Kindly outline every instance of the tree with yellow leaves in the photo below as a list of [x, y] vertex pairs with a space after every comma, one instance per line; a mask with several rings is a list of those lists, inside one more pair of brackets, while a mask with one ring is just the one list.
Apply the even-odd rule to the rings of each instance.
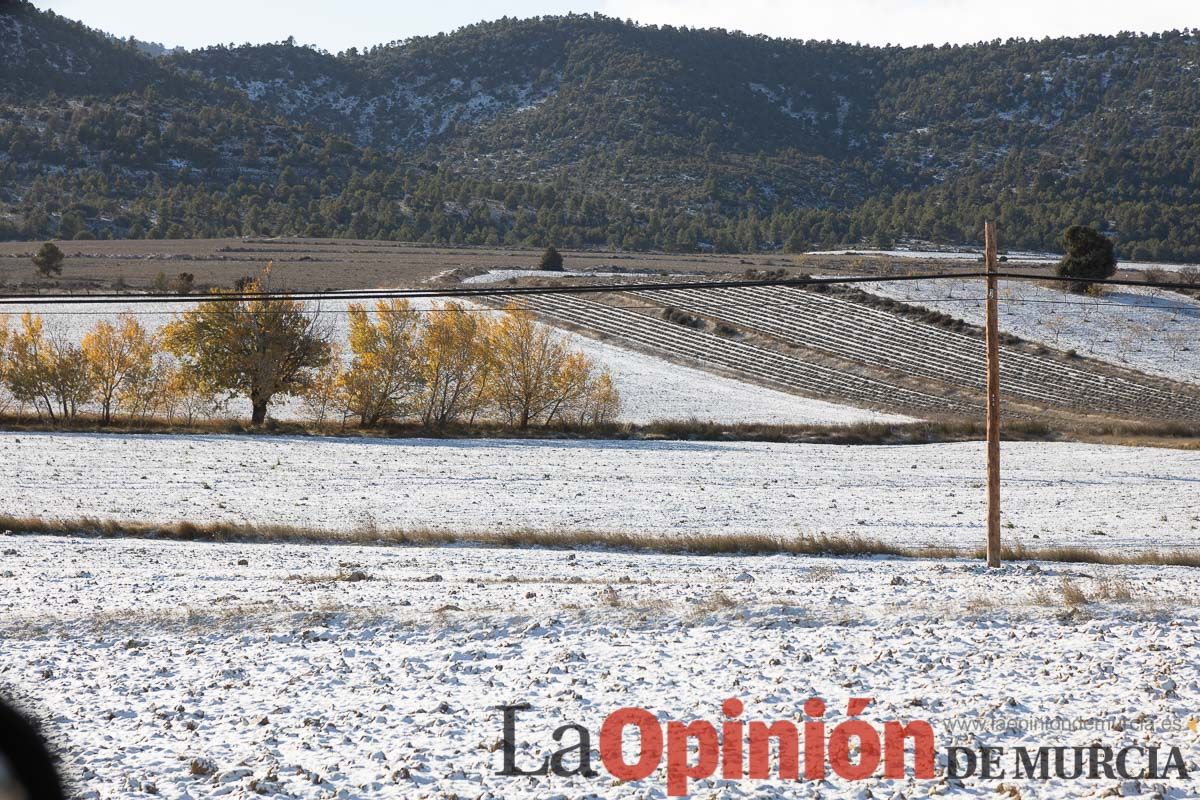
[[346, 410], [359, 418], [361, 426], [372, 426], [398, 418], [410, 412], [418, 401], [422, 387], [421, 375], [417, 367], [416, 352], [420, 331], [420, 314], [411, 308], [405, 299], [380, 300], [375, 306], [374, 317], [360, 304], [349, 304], [349, 343], [352, 356], [350, 367], [340, 376], [339, 385]]
[[94, 392], [94, 386], [86, 359], [80, 346], [71, 341], [60, 333], [50, 338], [48, 378], [51, 396], [58, 405], [63, 419], [74, 419], [78, 415], [80, 408], [90, 401]]
[[620, 411], [620, 396], [610, 371], [606, 366], [590, 379], [587, 391], [578, 409], [576, 419], [579, 425], [589, 427], [598, 427], [614, 423]]
[[568, 352], [553, 374], [552, 384], [554, 389], [554, 399], [548, 410], [546, 420], [548, 424], [554, 422], [556, 418], [565, 419], [584, 401], [588, 392], [594, 367], [591, 361], [582, 352]]
[[6, 412], [12, 399], [6, 389], [5, 376], [7, 365], [7, 344], [9, 332], [8, 315], [0, 314], [0, 413]]
[[345, 418], [343, 396], [340, 383], [343, 367], [342, 348], [335, 342], [332, 347], [331, 358], [328, 364], [314, 374], [302, 394], [302, 402], [306, 417], [313, 422], [321, 424], [334, 417], [341, 418], [344, 425]]
[[574, 351], [566, 357], [555, 374], [554, 383], [557, 395], [555, 402], [547, 414], [547, 423], [553, 423], [556, 419], [585, 427], [592, 427], [609, 423], [615, 419], [620, 403], [619, 395], [608, 368], [598, 370], [594, 362], [579, 351]]
[[546, 326], [539, 325], [529, 311], [510, 306], [492, 328], [488, 344], [495, 366], [493, 393], [498, 408], [511, 424], [524, 429], [550, 411], [559, 403], [564, 389], [560, 376], [569, 355], [564, 338]]
[[153, 353], [144, 372], [137, 375], [137, 379], [127, 382], [120, 387], [117, 397], [117, 404], [138, 422], [143, 422], [154, 416], [160, 416], [170, 419], [174, 416], [177, 399], [172, 392], [172, 382], [181, 371], [167, 354]]
[[164, 332], [165, 345], [197, 383], [214, 393], [221, 392], [249, 397], [252, 408], [252, 425], [265, 422], [269, 403], [278, 396], [301, 393], [314, 372], [325, 366], [331, 358], [329, 336], [313, 314], [308, 313], [303, 303], [280, 294], [270, 294], [270, 264], [256, 280], [250, 282], [239, 295], [203, 302], [170, 322]]
[[197, 419], [211, 415], [218, 406], [217, 400], [205, 386], [198, 382], [194, 373], [180, 368], [164, 358], [160, 364], [157, 359], [151, 383], [161, 383], [162, 389], [159, 407], [169, 421], [179, 418], [185, 425], [192, 425]]
[[492, 366], [490, 392], [497, 407], [510, 423], [523, 429], [540, 420], [548, 424], [560, 421], [587, 426], [608, 424], [614, 420], [620, 408], [619, 395], [608, 369], [600, 369], [582, 352], [569, 350], [564, 337], [549, 327], [538, 324], [529, 311], [509, 307], [492, 328], [488, 339]]
[[155, 337], [148, 333], [131, 314], [120, 314], [115, 325], [107, 320], [101, 320], [83, 337], [81, 347], [95, 390], [95, 398], [100, 408], [102, 423], [109, 423], [122, 394], [137, 393], [136, 385], [145, 381], [150, 377], [158, 344]]
[[40, 418], [44, 410], [52, 421], [55, 417], [46, 370], [49, 346], [45, 337], [42, 319], [26, 311], [20, 318], [17, 328], [6, 335], [7, 340], [4, 379], [6, 386], [14, 398], [20, 403], [33, 405]]
[[465, 414], [474, 414], [487, 397], [486, 392], [493, 365], [488, 346], [491, 323], [488, 317], [473, 313], [456, 303], [449, 303], [430, 313], [417, 349], [417, 365], [424, 387], [421, 409], [422, 423], [427, 427], [442, 429], [456, 422]]
[[33, 405], [39, 416], [44, 412], [53, 421], [60, 415], [64, 418], [73, 418], [78, 412], [79, 407], [89, 400], [92, 388], [85, 360], [79, 347], [61, 337], [47, 337], [42, 319], [26, 311], [22, 316], [18, 327], [7, 335], [7, 361], [3, 380], [16, 401]]

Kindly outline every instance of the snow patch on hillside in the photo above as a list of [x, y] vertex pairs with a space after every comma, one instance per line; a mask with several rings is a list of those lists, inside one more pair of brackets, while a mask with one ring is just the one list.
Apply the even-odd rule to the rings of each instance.
[[10, 66], [14, 66], [25, 63], [26, 57], [25, 29], [18, 18], [11, 14], [0, 14], [0, 41], [4, 42], [5, 47], [4, 58]]
[[[795, 100], [789, 95], [785, 97], [770, 87], [760, 83], [750, 82], [749, 87], [752, 92], [762, 95], [785, 116], [797, 120], [801, 120], [816, 124], [822, 116], [819, 112], [811, 108], [796, 109], [794, 106]], [[786, 91], [784, 87], [777, 86], [781, 93]]]

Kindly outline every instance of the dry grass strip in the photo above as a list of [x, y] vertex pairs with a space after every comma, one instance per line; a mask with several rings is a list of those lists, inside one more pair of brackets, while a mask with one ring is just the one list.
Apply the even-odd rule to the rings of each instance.
[[[182, 521], [164, 524], [83, 517], [54, 519], [0, 515], [0, 531], [29, 535], [79, 535], [106, 538], [137, 538], [199, 542], [220, 542], [434, 546], [475, 545], [509, 548], [592, 549], [696, 555], [812, 555], [846, 557], [886, 556], [923, 559], [984, 558], [982, 549], [905, 546], [854, 535], [833, 534], [780, 536], [760, 534], [693, 534], [689, 535], [531, 529], [470, 533], [425, 529], [382, 529], [373, 525], [338, 531], [291, 525], [220, 522], [194, 523]], [[1200, 567], [1200, 551], [1155, 550], [1124, 553], [1102, 552], [1079, 546], [1027, 547], [1020, 544], [1004, 548], [1002, 558], [1006, 561], [1036, 561], [1114, 565], [1154, 565]]]

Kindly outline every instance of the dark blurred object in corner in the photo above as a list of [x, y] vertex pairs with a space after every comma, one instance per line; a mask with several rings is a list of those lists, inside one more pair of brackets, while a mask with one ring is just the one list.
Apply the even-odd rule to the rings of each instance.
[[0, 701], [0, 800], [64, 800], [65, 794], [51, 754], [40, 733], [31, 721], [4, 701]]

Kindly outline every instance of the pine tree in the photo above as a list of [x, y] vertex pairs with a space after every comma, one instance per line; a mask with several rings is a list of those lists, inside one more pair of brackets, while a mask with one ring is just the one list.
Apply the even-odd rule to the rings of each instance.
[[32, 262], [42, 276], [61, 275], [65, 256], [63, 252], [52, 242], [45, 242], [33, 257]]
[[1072, 291], [1082, 293], [1088, 291], [1093, 284], [1089, 281], [1102, 280], [1112, 277], [1116, 273], [1117, 263], [1113, 242], [1098, 231], [1085, 226], [1076, 225], [1069, 228], [1064, 232], [1062, 242], [1066, 253], [1056, 268], [1059, 276], [1082, 279], [1068, 284]]

